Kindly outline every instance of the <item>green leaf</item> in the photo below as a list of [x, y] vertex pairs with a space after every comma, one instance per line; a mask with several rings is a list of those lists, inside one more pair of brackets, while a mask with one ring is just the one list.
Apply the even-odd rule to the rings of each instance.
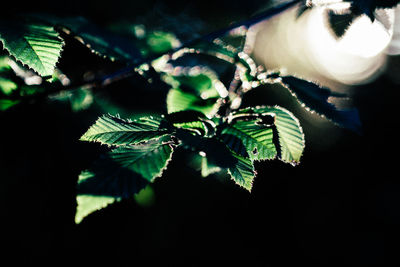
[[118, 146], [119, 145], [124, 145], [135, 144], [153, 139], [159, 138], [169, 133], [166, 128], [160, 128], [161, 118], [151, 117], [144, 117], [133, 121], [120, 119], [118, 116], [104, 115], [98, 119], [80, 139], [83, 141], [98, 142], [102, 144]]
[[9, 64], [10, 60], [8, 56], [0, 56], [0, 71], [1, 73], [10, 71], [11, 70], [11, 66]]
[[294, 165], [298, 164], [302, 155], [305, 145], [305, 143], [303, 131], [298, 120], [292, 113], [285, 109], [281, 107], [276, 106], [272, 107], [268, 106], [260, 106], [262, 107], [250, 108], [241, 110], [235, 114], [249, 114], [254, 113], [258, 114], [262, 117], [267, 115], [270, 116], [272, 115], [274, 119], [273, 123], [276, 129], [276, 133], [273, 134], [278, 136], [279, 145], [277, 153], [280, 159], [285, 162], [290, 163]]
[[184, 129], [191, 130], [195, 132], [199, 135], [201, 135], [203, 136], [207, 135], [207, 130], [208, 130], [204, 123], [200, 121], [193, 121], [193, 122], [175, 123], [172, 125], [175, 127]]
[[119, 198], [110, 197], [104, 196], [99, 196], [79, 195], [81, 196], [77, 196], [77, 208], [75, 216], [75, 223], [78, 224], [88, 215], [94, 212], [104, 208], [113, 203], [120, 200]]
[[145, 144], [125, 147], [120, 147], [114, 150], [110, 154], [111, 158], [122, 167], [129, 169], [141, 175], [145, 179], [151, 183], [156, 177], [160, 177], [163, 171], [167, 165], [171, 158], [172, 154], [172, 146], [167, 143], [161, 143], [152, 141]]
[[73, 90], [69, 96], [69, 99], [72, 111], [76, 111], [75, 112], [79, 111], [84, 110], [90, 107], [90, 106], [93, 102], [93, 95], [91, 90], [79, 88], [80, 89]]
[[219, 96], [218, 92], [215, 88], [214, 81], [218, 80], [217, 75], [210, 71], [204, 70], [198, 74], [191, 75], [189, 74], [180, 75], [172, 76], [174, 80], [178, 82], [178, 87], [183, 87], [183, 89], [187, 91], [198, 95], [205, 99], [212, 97], [217, 97]]
[[150, 207], [154, 205], [156, 200], [155, 192], [154, 191], [150, 184], [149, 184], [139, 192], [138, 193], [134, 195], [134, 200], [135, 198], [137, 204], [142, 207]]
[[214, 135], [216, 130], [216, 126], [214, 122], [206, 117], [203, 113], [197, 111], [189, 110], [184, 110], [186, 111], [181, 111], [169, 114], [165, 116], [165, 119], [175, 127], [180, 128], [191, 130], [202, 136], [210, 136]]
[[1, 99], [0, 99], [0, 111], [4, 111], [20, 103], [20, 101], [18, 100]]
[[32, 69], [42, 76], [50, 76], [54, 73], [55, 66], [60, 56], [62, 48], [64, 44], [59, 35], [51, 25], [42, 23], [15, 21], [0, 21], [0, 41], [8, 52], [19, 61]]
[[93, 162], [92, 166], [87, 170], [82, 171], [79, 177], [77, 188], [77, 195], [83, 195], [98, 196], [118, 198], [129, 198], [142, 189], [148, 184], [148, 181], [131, 169], [122, 167], [116, 162], [111, 159], [109, 154], [101, 156], [97, 161]]
[[163, 53], [168, 51], [173, 48], [176, 48], [180, 46], [180, 43], [176, 36], [172, 34], [167, 32], [157, 31], [152, 31], [147, 34], [145, 38], [146, 38], [146, 44], [148, 45], [148, 49], [153, 53]]
[[206, 157], [206, 162], [202, 162], [203, 167], [205, 167], [203, 175], [209, 174], [211, 170], [208, 168], [212, 167], [214, 172], [216, 168], [227, 169], [232, 179], [239, 185], [250, 191], [252, 187], [252, 182], [255, 176], [255, 173], [252, 161], [250, 159], [240, 156], [230, 149], [221, 141], [215, 136], [210, 138], [206, 138], [201, 136], [193, 135], [187, 131], [179, 129], [176, 133], [176, 137], [180, 139], [184, 148], [199, 152], [204, 157]]
[[228, 168], [228, 172], [231, 176], [234, 181], [239, 185], [251, 192], [252, 187], [253, 185], [253, 181], [256, 174], [254, 168], [252, 161], [249, 159], [236, 154], [237, 153], [232, 153], [233, 157], [237, 159], [236, 163], [232, 166]]
[[211, 117], [217, 113], [218, 107], [216, 99], [208, 99], [204, 100], [192, 93], [183, 92], [182, 90], [178, 89], [172, 89], [168, 92], [167, 99], [167, 109], [168, 113], [172, 113], [187, 110], [192, 110], [201, 112], [207, 116], [207, 117]]
[[273, 131], [271, 127], [260, 124], [259, 125], [260, 119], [254, 119], [256, 120], [243, 121], [237, 120], [223, 128], [221, 132], [221, 138], [230, 148], [238, 154], [244, 157], [250, 157], [251, 160], [263, 160], [276, 158], [277, 152], [273, 140]]
[[0, 93], [1, 91], [4, 95], [8, 95], [7, 96], [11, 94], [18, 88], [17, 84], [10, 80], [2, 77], [0, 77]]
[[94, 162], [92, 167], [88, 170], [83, 171], [79, 176], [77, 192], [78, 193], [77, 200], [78, 204], [76, 218], [77, 224], [86, 216], [92, 212], [102, 208], [109, 204], [124, 198], [128, 198], [132, 197], [143, 189], [150, 182], [154, 181], [155, 178], [161, 176], [172, 156], [173, 149], [170, 143], [157, 140], [152, 140], [147, 143], [139, 145], [123, 147], [118, 148], [101, 157], [100, 159]]
[[202, 157], [201, 158], [201, 173], [202, 177], [206, 177], [210, 175], [221, 171], [221, 168], [210, 163], [206, 156]]
[[186, 110], [193, 110], [201, 112], [210, 118], [217, 112], [219, 105], [216, 101], [220, 98], [223, 98], [227, 96], [228, 92], [225, 87], [214, 72], [205, 67], [200, 69], [196, 68], [192, 69], [189, 71], [183, 71], [178, 75], [168, 75], [164, 77], [165, 81], [171, 85], [173, 89], [170, 90], [167, 96], [167, 107], [168, 113], [171, 113]]
[[82, 17], [66, 17], [64, 18], [54, 17], [48, 16], [41, 16], [42, 19], [57, 26], [67, 34], [75, 36], [78, 41], [90, 48], [92, 52], [111, 59], [112, 60], [130, 60], [134, 61], [141, 58], [140, 52], [136, 48], [132, 40], [121, 37], [101, 28]]

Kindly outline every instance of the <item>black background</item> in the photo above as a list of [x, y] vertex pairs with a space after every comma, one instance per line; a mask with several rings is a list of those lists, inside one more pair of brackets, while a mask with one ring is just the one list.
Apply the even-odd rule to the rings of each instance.
[[[354, 103], [359, 110], [363, 126], [363, 136], [340, 128], [324, 120], [306, 114], [288, 94], [283, 96], [275, 90], [256, 90], [244, 99], [246, 104], [279, 104], [293, 111], [303, 125], [306, 139], [306, 148], [300, 165], [295, 167], [276, 161], [256, 163], [257, 175], [251, 195], [232, 183], [222, 183], [213, 177], [202, 179], [197, 172], [183, 164], [185, 155], [177, 152], [166, 172], [153, 186], [156, 196], [156, 204], [149, 208], [140, 207], [132, 200], [123, 201], [88, 217], [79, 225], [74, 225], [76, 182], [78, 174], [96, 157], [97, 146], [77, 141], [99, 114], [91, 110], [72, 114], [68, 105], [55, 102], [47, 102], [25, 105], [6, 113], [0, 114], [0, 219], [2, 223], [0, 236], [2, 259], [10, 259], [16, 263], [64, 264], [108, 264], [112, 266], [178, 266], [200, 266], [238, 264], [245, 266], [284, 266], [290, 264], [342, 265], [347, 264], [372, 264], [389, 265], [399, 263], [396, 244], [399, 237], [400, 211], [400, 184], [397, 171], [399, 149], [398, 140], [398, 86], [385, 74], [376, 81], [355, 90]], [[82, 1], [27, 3], [9, 7], [10, 14], [16, 11], [29, 12], [46, 12], [69, 15], [82, 15], [100, 24], [105, 24], [123, 18], [130, 18], [151, 11], [156, 1], [142, 2], [115, 0], [111, 2]], [[254, 1], [194, 1], [189, 4], [182, 1], [162, 2], [174, 13], [186, 12], [205, 21], [209, 31], [250, 15], [258, 9], [260, 4]], [[398, 58], [392, 58], [387, 73], [395, 72]], [[59, 63], [73, 66], [77, 61], [66, 60]], [[136, 96], [138, 103], [141, 96]]]

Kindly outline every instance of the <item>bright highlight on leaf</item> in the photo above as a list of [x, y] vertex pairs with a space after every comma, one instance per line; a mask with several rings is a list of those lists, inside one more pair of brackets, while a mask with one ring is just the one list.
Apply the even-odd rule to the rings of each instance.
[[18, 88], [17, 84], [12, 81], [11, 80], [0, 77], [0, 92], [1, 92], [6, 95], [8, 95], [12, 94], [12, 92]]
[[297, 118], [290, 112], [282, 107], [275, 106], [273, 107], [258, 107], [254, 109], [253, 108], [254, 112], [261, 114], [274, 114], [275, 120], [275, 124], [279, 140], [280, 150], [280, 159], [285, 162], [295, 165], [299, 163], [305, 146], [305, 141], [303, 131]]
[[217, 109], [216, 105], [216, 101], [214, 99], [208, 100], [204, 100], [197, 96], [191, 93], [184, 92], [179, 89], [171, 89], [167, 96], [167, 107], [168, 113], [172, 113], [187, 110], [192, 110], [201, 112], [207, 116], [210, 116], [216, 113]]
[[93, 196], [83, 195], [81, 196], [77, 196], [77, 208], [75, 218], [75, 223], [79, 224], [86, 216], [94, 212], [104, 208], [109, 205], [119, 200], [118, 198], [103, 196]]
[[255, 172], [253, 164], [251, 160], [243, 157], [234, 153], [231, 154], [237, 159], [237, 162], [231, 167], [229, 167], [228, 172], [231, 176], [234, 181], [239, 185], [243, 187], [249, 191], [251, 191], [253, 185], [253, 181], [255, 176]]
[[[242, 109], [237, 112], [233, 113], [233, 122], [222, 130], [222, 138], [232, 149], [241, 155], [245, 155], [244, 150], [248, 153], [250, 158], [254, 160], [272, 159], [276, 155], [283, 161], [295, 165], [299, 163], [302, 154], [305, 146], [304, 134], [299, 122], [292, 113], [281, 107], [276, 106], [272, 107], [266, 106]], [[277, 138], [277, 144], [274, 138]]]
[[52, 75], [61, 53], [64, 43], [59, 36], [59, 35], [52, 26], [40, 23], [31, 23], [16, 21], [0, 22], [0, 41], [8, 52], [20, 62], [37, 72], [39, 75], [47, 77]]
[[150, 142], [145, 144], [133, 146], [125, 147], [121, 147], [114, 150], [110, 153], [110, 157], [118, 164], [123, 168], [129, 169], [141, 175], [142, 177], [150, 182], [154, 180], [155, 178], [160, 176], [170, 160], [172, 155], [172, 149], [171, 145], [167, 143], [165, 144], [161, 142]]
[[170, 49], [179, 47], [180, 43], [180, 42], [173, 34], [165, 32], [159, 31], [154, 31], [148, 33], [145, 38], [146, 38], [146, 42], [150, 51], [153, 53], [163, 53], [169, 51]]
[[225, 87], [218, 79], [217, 75], [208, 69], [193, 68], [192, 71], [182, 72], [181, 75], [169, 76], [165, 78], [166, 80], [172, 87], [167, 96], [167, 107], [168, 113], [172, 113], [187, 110], [192, 110], [201, 112], [208, 117], [214, 116], [219, 107], [217, 102], [218, 98], [225, 98], [228, 94], [228, 93]]
[[221, 133], [223, 139], [226, 144], [234, 151], [240, 155], [245, 157], [249, 157], [253, 160], [261, 160], [272, 159], [276, 157], [277, 153], [275, 146], [273, 142], [273, 132], [272, 128], [258, 123], [261, 120], [257, 119], [256, 120], [242, 121], [238, 120], [224, 128]]
[[80, 140], [84, 141], [97, 142], [111, 146], [135, 144], [146, 141], [162, 137], [168, 133], [168, 130], [160, 128], [161, 118], [149, 117], [143, 118], [133, 121], [124, 120], [116, 116], [108, 115], [104, 115], [98, 119], [95, 124], [91, 126], [87, 132], [82, 136]]

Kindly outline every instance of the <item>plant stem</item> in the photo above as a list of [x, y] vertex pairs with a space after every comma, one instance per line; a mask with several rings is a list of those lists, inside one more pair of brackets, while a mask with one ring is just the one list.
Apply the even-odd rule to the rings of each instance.
[[[300, 2], [302, 0], [293, 0], [270, 8], [246, 20], [234, 23], [233, 23], [225, 28], [218, 30], [191, 40], [183, 44], [176, 48], [173, 48], [163, 53], [155, 54], [145, 58], [134, 61], [133, 63], [126, 67], [110, 74], [100, 77], [95, 77], [91, 80], [79, 85], [72, 85], [66, 86], [56, 89], [54, 89], [42, 94], [36, 95], [38, 97], [45, 97], [62, 91], [78, 89], [83, 87], [88, 88], [104, 87], [110, 84], [130, 77], [136, 72], [136, 68], [144, 64], [147, 64], [160, 57], [167, 54], [172, 54], [184, 48], [193, 46], [202, 41], [212, 41], [228, 33], [232, 30], [243, 26], [247, 28], [262, 21], [282, 12]], [[36, 96], [28, 96], [22, 100], [30, 100]]]
[[278, 5], [256, 15], [247, 20], [234, 23], [223, 29], [218, 30], [191, 40], [187, 42], [182, 44], [176, 48], [172, 48], [166, 52], [159, 54], [153, 55], [147, 58], [138, 61], [127, 67], [116, 72], [103, 77], [99, 81], [102, 86], [107, 85], [116, 80], [120, 80], [120, 76], [124, 77], [128, 76], [129, 77], [131, 73], [135, 71], [135, 68], [143, 64], [149, 63], [154, 60], [164, 55], [168, 54], [172, 54], [184, 48], [193, 46], [200, 42], [205, 41], [211, 42], [215, 39], [225, 35], [232, 30], [243, 26], [247, 28], [262, 21], [271, 17], [293, 6], [302, 0], [292, 0], [292, 1]]

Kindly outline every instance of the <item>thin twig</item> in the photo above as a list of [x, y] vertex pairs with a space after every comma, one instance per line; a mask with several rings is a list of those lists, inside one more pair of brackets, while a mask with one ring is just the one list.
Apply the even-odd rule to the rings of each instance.
[[[136, 68], [144, 64], [147, 64], [164, 55], [172, 54], [184, 48], [193, 46], [204, 41], [212, 41], [215, 39], [225, 35], [232, 30], [243, 26], [247, 28], [262, 21], [282, 12], [300, 2], [302, 0], [292, 0], [292, 1], [278, 5], [256, 15], [246, 20], [234, 23], [223, 29], [221, 29], [199, 37], [182, 44], [178, 47], [169, 49], [169, 50], [163, 53], [159, 53], [136, 61], [124, 68], [112, 73], [99, 78], [95, 78], [80, 85], [72, 85], [61, 87], [57, 89], [50, 90], [46, 93], [35, 95], [38, 97], [48, 96], [63, 91], [75, 90], [83, 87], [88, 88], [104, 87], [110, 84], [130, 77], [136, 72]], [[30, 100], [36, 96], [30, 96], [23, 100]]]

